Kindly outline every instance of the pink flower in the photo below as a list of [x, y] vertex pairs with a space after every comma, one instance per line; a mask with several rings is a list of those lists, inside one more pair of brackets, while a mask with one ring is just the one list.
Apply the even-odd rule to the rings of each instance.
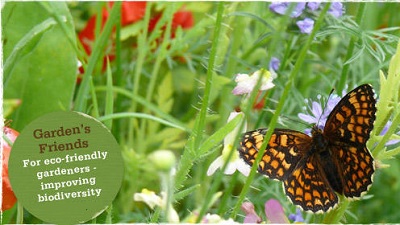
[[240, 95], [247, 94], [251, 93], [256, 86], [257, 82], [261, 79], [261, 85], [260, 90], [267, 90], [272, 88], [275, 86], [272, 82], [275, 77], [276, 79], [276, 75], [271, 73], [265, 69], [261, 69], [249, 75], [247, 74], [237, 74], [235, 80], [237, 84], [235, 88], [233, 89], [232, 93], [235, 95]]

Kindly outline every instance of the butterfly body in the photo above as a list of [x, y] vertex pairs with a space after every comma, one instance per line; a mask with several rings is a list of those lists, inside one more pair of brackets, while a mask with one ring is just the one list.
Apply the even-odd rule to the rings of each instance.
[[[371, 130], [372, 130], [376, 112], [374, 94], [370, 85], [361, 85], [345, 95], [334, 108], [328, 117], [324, 129], [320, 129], [315, 124], [310, 136], [301, 132], [288, 129], [275, 129], [269, 141], [266, 149], [258, 168], [258, 172], [271, 178], [283, 181], [284, 190], [291, 201], [305, 210], [316, 212], [325, 212], [336, 206], [339, 200], [336, 192], [350, 198], [359, 197], [367, 191], [371, 183], [374, 170], [374, 161], [366, 145]], [[244, 134], [238, 150], [242, 159], [249, 165], [253, 164], [264, 139], [267, 129], [258, 129]]]

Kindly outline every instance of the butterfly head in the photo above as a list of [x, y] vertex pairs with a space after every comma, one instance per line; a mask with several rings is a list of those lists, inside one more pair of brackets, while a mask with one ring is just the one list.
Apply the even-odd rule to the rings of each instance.
[[323, 126], [321, 125], [316, 124], [312, 127], [311, 131], [311, 135], [314, 136], [316, 136], [318, 134], [322, 134], [323, 130]]

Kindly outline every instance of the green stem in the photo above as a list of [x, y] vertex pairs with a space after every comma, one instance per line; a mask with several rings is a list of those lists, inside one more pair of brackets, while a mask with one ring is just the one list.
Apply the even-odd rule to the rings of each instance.
[[169, 121], [165, 120], [155, 116], [149, 115], [151, 114], [139, 113], [128, 112], [124, 113], [116, 113], [103, 116], [97, 119], [103, 122], [109, 120], [123, 118], [127, 118], [131, 117], [132, 118], [136, 118], [147, 119], [155, 121], [165, 125], [168, 126], [175, 128], [180, 129], [184, 131], [188, 131], [186, 127], [182, 127]]
[[163, 170], [160, 175], [162, 185], [161, 189], [165, 192], [166, 196], [165, 206], [164, 211], [164, 221], [162, 222], [172, 222], [174, 221], [169, 221], [168, 215], [169, 215], [171, 208], [172, 210], [173, 196], [174, 193], [173, 188], [174, 190], [173, 182], [174, 184], [173, 180], [172, 171], [164, 172]]
[[[148, 109], [151, 113], [155, 113], [158, 117], [162, 117], [161, 118], [171, 122], [171, 123], [175, 124], [179, 127], [183, 127], [186, 131], [190, 132], [191, 130], [188, 126], [188, 125], [182, 122], [178, 119], [168, 114], [163, 111], [156, 105], [146, 101], [143, 97], [139, 96], [134, 96], [133, 93], [123, 88], [117, 87], [118, 86], [113, 86], [112, 91], [112, 93], [119, 94], [129, 98], [135, 101]], [[108, 91], [108, 87], [106, 86], [97, 86], [95, 91]]]
[[[153, 68], [149, 84], [147, 88], [146, 99], [147, 102], [151, 102], [151, 97], [153, 96], [156, 82], [158, 78], [160, 71], [161, 64], [165, 59], [168, 51], [168, 47], [170, 44], [171, 31], [172, 27], [173, 15], [175, 7], [174, 5], [169, 5], [166, 9], [163, 15], [164, 15], [168, 18], [166, 28], [160, 48], [158, 49], [158, 53]], [[146, 135], [146, 120], [141, 120], [138, 135], [138, 140], [144, 140]], [[137, 143], [137, 149], [139, 152], [148, 149], [144, 145], [146, 142], [141, 141]], [[143, 112], [148, 113], [147, 109]]]
[[[347, 78], [349, 69], [350, 68], [350, 64], [346, 62], [352, 57], [355, 46], [358, 39], [358, 37], [354, 36], [352, 36], [348, 47], [347, 53], [345, 57], [345, 63], [342, 69], [341, 76], [339, 82], [338, 86], [337, 84], [338, 93], [340, 93], [343, 91], [344, 87], [347, 82]], [[355, 22], [359, 25], [362, 21], [365, 11], [366, 5], [368, 4], [362, 3], [361, 4], [360, 2], [358, 11]]]
[[228, 188], [224, 190], [223, 196], [219, 205], [218, 211], [217, 213], [222, 216], [224, 215], [221, 215], [227, 212], [227, 207], [229, 206], [228, 202], [232, 195], [232, 193], [236, 185], [238, 179], [239, 173], [237, 172], [235, 172], [230, 179]]
[[[138, 54], [135, 66], [135, 69], [133, 77], [133, 96], [138, 96], [139, 91], [140, 79], [142, 74], [142, 70], [145, 60], [147, 54], [149, 49], [148, 42], [146, 41], [148, 33], [148, 23], [149, 25], [152, 3], [147, 1], [145, 15], [143, 21], [145, 25], [143, 27], [142, 32], [139, 33], [138, 38]], [[129, 124], [128, 133], [128, 146], [134, 146], [134, 131], [137, 124], [137, 120], [133, 119]], [[136, 112], [137, 108], [137, 103], [135, 99], [132, 99], [131, 107], [129, 111]]]
[[106, 210], [106, 215], [105, 224], [112, 224], [112, 213], [113, 205], [111, 204]]
[[205, 84], [203, 99], [198, 119], [198, 123], [196, 124], [195, 133], [196, 137], [193, 143], [192, 149], [197, 149], [200, 145], [201, 140], [205, 125], [205, 120], [209, 103], [210, 94], [211, 90], [213, 73], [214, 73], [214, 69], [216, 57], [219, 41], [222, 24], [222, 19], [224, 8], [224, 2], [219, 2], [218, 4], [214, 35], [211, 48], [208, 65], [207, 75], [206, 79]]
[[[372, 151], [373, 156], [380, 160], [383, 160], [388, 158], [391, 157], [391, 151], [387, 152], [384, 152], [385, 148], [385, 145], [389, 140], [392, 134], [395, 133], [396, 130], [398, 126], [399, 123], [400, 125], [400, 113], [396, 115], [392, 121], [392, 124], [387, 131], [378, 144], [375, 148], [373, 152]], [[378, 158], [378, 155], [379, 156], [381, 157]]]
[[255, 176], [257, 167], [263, 156], [267, 145], [276, 125], [281, 111], [287, 98], [293, 82], [295, 78], [298, 74], [302, 65], [305, 60], [308, 49], [309, 49], [317, 31], [318, 31], [327, 12], [330, 6], [330, 3], [327, 3], [321, 12], [321, 13], [316, 22], [313, 30], [309, 36], [306, 43], [303, 47], [301, 51], [293, 69], [290, 74], [282, 95], [272, 118], [268, 127], [269, 128], [264, 138], [263, 143], [259, 151], [250, 173], [239, 196], [238, 200], [231, 214], [231, 218], [235, 219], [236, 216], [245, 197]]
[[92, 75], [96, 65], [99, 60], [110, 36], [113, 28], [116, 22], [120, 12], [121, 6], [121, 2], [115, 2], [111, 11], [108, 19], [100, 36], [96, 39], [94, 44], [93, 51], [89, 60], [88, 65], [86, 69], [79, 89], [77, 95], [74, 107], [74, 111], [84, 112], [88, 95], [90, 90], [90, 79]]
[[17, 211], [16, 224], [23, 224], [23, 218], [24, 210], [22, 204], [19, 202], [17, 202]]
[[[237, 28], [233, 30], [233, 34], [231, 39], [229, 56], [226, 65], [226, 69], [223, 75], [229, 78], [232, 77], [236, 70], [237, 64], [237, 60], [233, 56], [237, 55], [241, 45], [242, 45], [243, 32], [240, 28], [245, 26], [245, 20], [239, 17], [235, 17], [230, 23], [230, 27]], [[224, 87], [221, 93], [221, 103], [218, 111], [221, 118], [226, 118], [229, 112], [233, 107], [229, 105], [232, 101], [231, 87]], [[218, 127], [222, 126], [225, 121], [221, 119], [217, 125]], [[235, 3], [232, 7], [236, 7], [238, 3]]]
[[[201, 141], [203, 132], [205, 125], [205, 120], [207, 112], [211, 90], [212, 78], [217, 49], [218, 47], [224, 9], [224, 2], [219, 2], [217, 7], [217, 11], [214, 34], [209, 59], [207, 75], [206, 79], [204, 92], [202, 104], [199, 114], [195, 121], [195, 125], [189, 139], [179, 163], [175, 181], [175, 188], [180, 189], [183, 182], [186, 178], [191, 167], [196, 159], [197, 152], [200, 146]], [[208, 196], [212, 196], [209, 193]], [[204, 212], [204, 206], [202, 211]]]

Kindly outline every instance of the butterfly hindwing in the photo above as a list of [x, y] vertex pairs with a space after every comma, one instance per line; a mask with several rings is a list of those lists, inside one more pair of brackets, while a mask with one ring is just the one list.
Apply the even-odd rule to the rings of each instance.
[[284, 188], [286, 194], [294, 204], [301, 206], [305, 210], [309, 210], [313, 212], [326, 211], [335, 206], [338, 202], [338, 198], [334, 191], [330, 186], [326, 178], [319, 161], [314, 154], [312, 156], [303, 158], [299, 164], [300, 166], [293, 171], [284, 182]]

